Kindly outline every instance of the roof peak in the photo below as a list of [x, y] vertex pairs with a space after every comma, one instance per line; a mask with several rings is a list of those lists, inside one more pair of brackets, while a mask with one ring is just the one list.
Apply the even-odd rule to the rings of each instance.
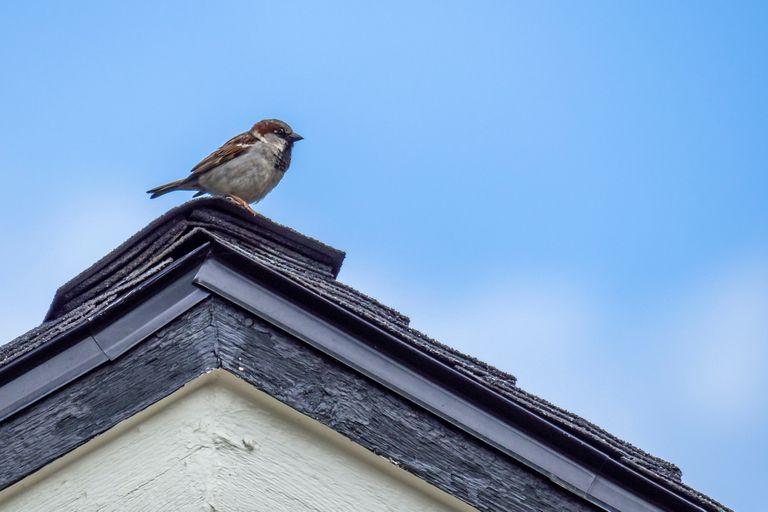
[[59, 288], [56, 293], [45, 317], [45, 321], [53, 320], [95, 295], [96, 290], [124, 280], [131, 271], [138, 271], [140, 264], [131, 265], [128, 260], [154, 246], [162, 255], [165, 248], [171, 258], [182, 256], [181, 251], [167, 251], [174, 244], [183, 245], [182, 240], [188, 241], [197, 232], [209, 230], [220, 231], [243, 245], [260, 245], [257, 241], [279, 245], [291, 252], [306, 265], [312, 266], [314, 271], [326, 273], [332, 279], [338, 275], [345, 257], [344, 252], [278, 223], [260, 214], [253, 215], [225, 199], [214, 197], [195, 199], [173, 208], [153, 221], [98, 261]]

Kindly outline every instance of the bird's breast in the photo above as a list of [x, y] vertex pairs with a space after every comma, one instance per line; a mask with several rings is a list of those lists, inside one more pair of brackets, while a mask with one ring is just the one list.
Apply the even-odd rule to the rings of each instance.
[[257, 147], [203, 174], [198, 180], [198, 184], [208, 192], [218, 195], [234, 195], [241, 198], [250, 203], [260, 200], [278, 183], [284, 174], [284, 170], [279, 169], [282, 159], [270, 151], [265, 151]]

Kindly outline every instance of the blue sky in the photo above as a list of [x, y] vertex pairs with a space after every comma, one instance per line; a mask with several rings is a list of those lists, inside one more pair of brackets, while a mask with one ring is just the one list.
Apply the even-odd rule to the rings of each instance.
[[297, 145], [289, 175], [258, 208], [265, 215], [349, 252], [341, 279], [411, 315], [414, 326], [517, 375], [521, 386], [578, 413], [647, 450], [681, 465], [686, 482], [738, 510], [759, 510], [768, 473], [768, 151], [768, 10], [765, 3], [687, 2], [307, 2], [5, 2], [0, 5], [0, 168], [5, 190], [0, 212], [5, 249], [0, 256], [0, 340], [7, 341], [40, 322], [54, 289], [190, 193], [175, 193], [150, 202], [144, 190], [185, 175], [198, 160], [260, 117], [281, 117], [307, 138]]

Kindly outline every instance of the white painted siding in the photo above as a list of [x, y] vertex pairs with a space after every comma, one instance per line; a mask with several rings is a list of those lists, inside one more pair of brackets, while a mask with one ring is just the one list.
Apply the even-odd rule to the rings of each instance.
[[261, 511], [268, 512], [420, 511], [429, 512], [469, 511], [474, 509], [424, 482], [315, 421], [298, 413], [226, 372], [217, 371], [205, 376], [22, 481], [0, 493], [0, 512], [21, 511], [37, 512], [62, 511], [188, 511], [211, 512]]

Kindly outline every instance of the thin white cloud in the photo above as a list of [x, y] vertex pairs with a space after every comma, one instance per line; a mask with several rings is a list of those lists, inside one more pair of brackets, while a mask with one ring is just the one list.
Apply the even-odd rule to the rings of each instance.
[[[516, 375], [522, 387], [594, 421], [613, 432], [643, 446], [653, 446], [667, 434], [663, 431], [674, 423], [683, 429], [689, 421], [707, 419], [712, 428], [743, 429], [755, 422], [768, 387], [768, 265], [739, 260], [702, 276], [653, 304], [618, 314], [608, 297], [595, 292], [596, 288], [575, 280], [540, 280], [510, 276], [482, 289], [456, 291], [451, 297], [413, 288], [413, 283], [399, 283], [356, 268], [342, 276], [345, 280], [411, 316], [413, 325], [438, 339]], [[664, 422], [648, 421], [648, 417], [664, 417]]]
[[461, 302], [445, 304], [438, 310], [428, 311], [429, 303], [425, 303], [414, 313], [413, 322], [415, 326], [464, 351], [500, 366], [517, 375], [521, 382], [532, 384], [537, 393], [557, 393], [560, 384], [574, 376], [581, 368], [582, 359], [598, 334], [600, 314], [593, 294], [578, 287], [563, 283], [525, 281], [519, 278], [506, 280], [489, 289], [464, 295]]
[[50, 247], [49, 257], [65, 280], [75, 276], [113, 249], [153, 219], [155, 213], [146, 196], [135, 194], [128, 197], [124, 195], [112, 196], [96, 193], [86, 194], [72, 200], [78, 207], [61, 213], [51, 224], [48, 240]]
[[[141, 194], [112, 194], [108, 190], [119, 190], [126, 184], [116, 183], [106, 191], [92, 190], [81, 190], [78, 194], [58, 198], [59, 203], [67, 203], [67, 207], [56, 208], [55, 203], [40, 221], [34, 224], [33, 233], [23, 230], [8, 232], [6, 241], [9, 245], [21, 248], [12, 257], [16, 258], [0, 269], [0, 280], [3, 284], [0, 306], [5, 313], [0, 329], [0, 344], [5, 343], [34, 327], [40, 323], [57, 288], [98, 260], [151, 220], [158, 212], [158, 207]], [[34, 245], [29, 243], [29, 239], [38, 240]]]
[[457, 290], [450, 297], [427, 290], [415, 289], [412, 283], [401, 283], [352, 267], [341, 276], [343, 280], [409, 315], [412, 326], [464, 352], [489, 362], [517, 376], [522, 387], [554, 401], [572, 394], [579, 396], [585, 395], [569, 383], [586, 382], [584, 375], [590, 352], [595, 350], [605, 323], [597, 295], [584, 284], [562, 280], [537, 280], [522, 276], [507, 276], [488, 286], [467, 290]]
[[688, 298], [679, 314], [670, 336], [673, 343], [669, 356], [673, 367], [669, 372], [676, 376], [676, 384], [694, 411], [706, 416], [710, 421], [724, 425], [744, 423], [766, 402], [765, 393], [768, 389], [768, 264], [764, 261], [740, 262], [706, 278]]

